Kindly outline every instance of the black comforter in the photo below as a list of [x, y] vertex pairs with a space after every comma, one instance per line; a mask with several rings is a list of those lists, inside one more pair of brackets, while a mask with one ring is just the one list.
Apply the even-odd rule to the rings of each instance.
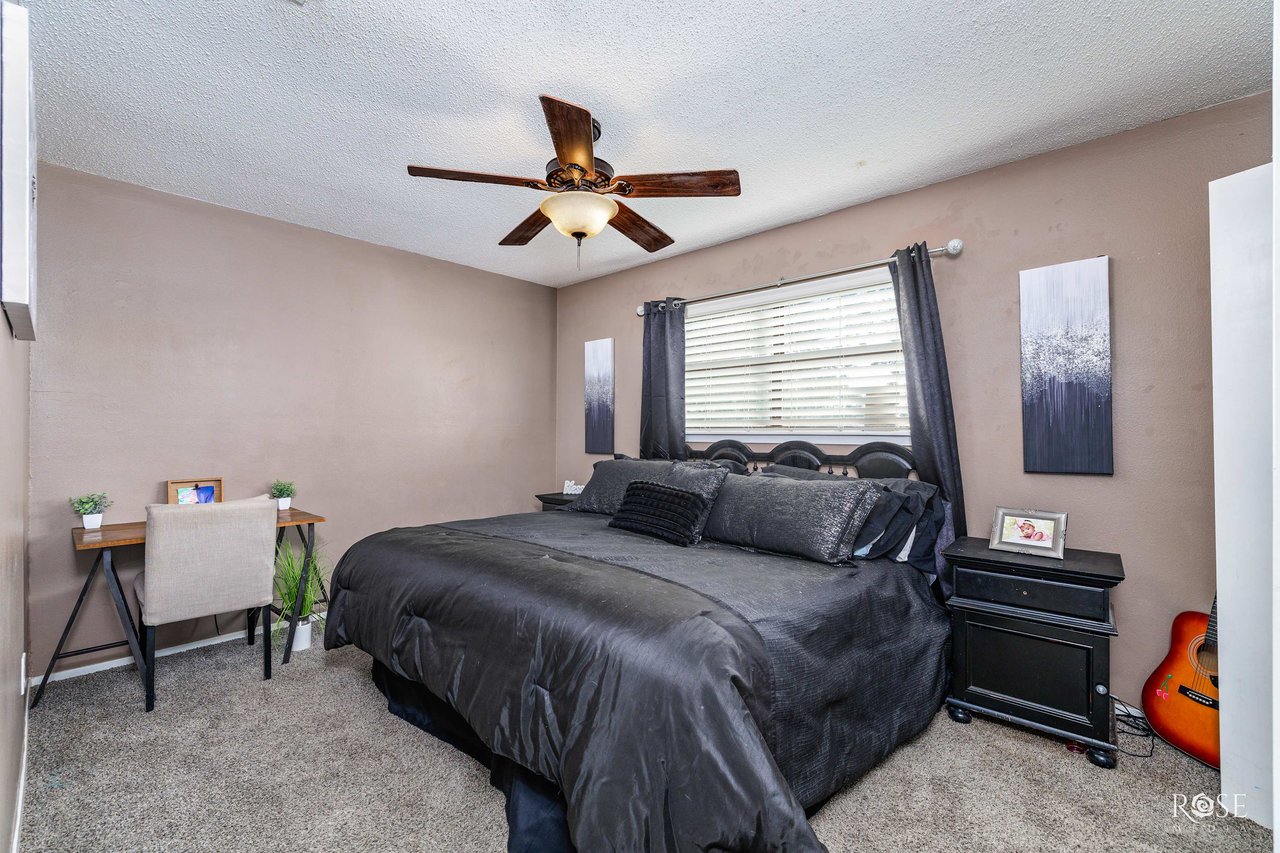
[[923, 729], [939, 707], [946, 683], [948, 621], [920, 573], [904, 565], [878, 560], [836, 567], [709, 543], [685, 549], [608, 527], [608, 516], [552, 511], [387, 531], [353, 545], [335, 569], [325, 648], [354, 643], [397, 674], [422, 684], [458, 711], [490, 749], [551, 780], [564, 791], [573, 841], [582, 851], [822, 850], [803, 813], [862, 774], [900, 743]]

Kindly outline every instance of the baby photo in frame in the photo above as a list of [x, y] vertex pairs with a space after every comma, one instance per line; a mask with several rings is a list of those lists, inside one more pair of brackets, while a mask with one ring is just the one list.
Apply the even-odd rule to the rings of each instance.
[[993, 523], [989, 545], [990, 549], [1062, 559], [1064, 555], [1067, 514], [1063, 512], [997, 507]]

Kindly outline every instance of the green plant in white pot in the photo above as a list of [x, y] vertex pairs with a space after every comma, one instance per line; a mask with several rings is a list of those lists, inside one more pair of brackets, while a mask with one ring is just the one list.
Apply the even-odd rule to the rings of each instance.
[[103, 512], [113, 504], [106, 493], [93, 493], [68, 499], [75, 512], [82, 517], [83, 528], [88, 530], [99, 529], [102, 523]]
[[270, 496], [277, 500], [278, 509], [282, 511], [290, 508], [292, 499], [296, 494], [295, 484], [290, 481], [275, 480], [270, 489]]
[[301, 607], [299, 613], [299, 622], [291, 648], [295, 652], [310, 648], [313, 622], [322, 622], [324, 615], [315, 609], [320, 598], [324, 571], [318, 555], [312, 554], [306, 587], [302, 589], [301, 580], [304, 554], [287, 543], [282, 543], [277, 549], [275, 587], [281, 613], [273, 628], [278, 642], [283, 643], [287, 637], [288, 620], [285, 615], [291, 617], [299, 595], [301, 595]]

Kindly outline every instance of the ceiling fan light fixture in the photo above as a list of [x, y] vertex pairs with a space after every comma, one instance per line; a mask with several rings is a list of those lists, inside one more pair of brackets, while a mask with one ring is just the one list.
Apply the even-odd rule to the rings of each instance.
[[560, 233], [579, 240], [596, 236], [604, 229], [619, 210], [617, 203], [606, 196], [583, 190], [570, 190], [547, 196], [538, 207]]

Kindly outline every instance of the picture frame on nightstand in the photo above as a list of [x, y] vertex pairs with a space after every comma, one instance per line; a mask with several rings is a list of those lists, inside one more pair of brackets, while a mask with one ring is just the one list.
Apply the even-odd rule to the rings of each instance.
[[1062, 560], [1064, 555], [1067, 516], [1065, 512], [997, 507], [992, 526], [989, 545], [989, 549], [1052, 558]]

